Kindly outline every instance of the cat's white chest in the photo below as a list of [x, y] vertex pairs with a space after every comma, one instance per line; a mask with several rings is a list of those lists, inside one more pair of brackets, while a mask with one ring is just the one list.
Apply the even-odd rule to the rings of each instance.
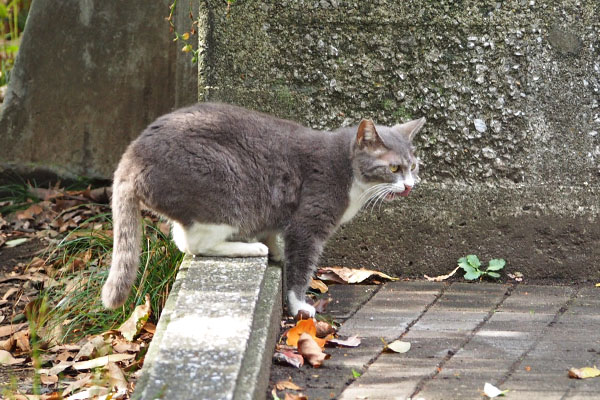
[[347, 208], [342, 216], [340, 223], [343, 224], [351, 220], [358, 212], [361, 208], [364, 200], [362, 196], [364, 192], [364, 188], [357, 181], [353, 181], [352, 185], [349, 192], [349, 203]]

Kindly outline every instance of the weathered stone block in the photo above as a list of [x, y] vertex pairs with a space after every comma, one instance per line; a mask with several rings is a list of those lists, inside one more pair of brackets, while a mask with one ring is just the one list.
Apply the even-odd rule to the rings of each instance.
[[150, 121], [173, 108], [178, 100], [181, 104], [190, 102], [190, 96], [177, 91], [177, 87], [190, 88], [195, 99], [197, 74], [194, 70], [181, 71], [177, 63], [188, 65], [191, 61], [182, 59], [169, 31], [165, 18], [169, 13], [169, 1], [147, 2], [138, 0], [123, 2], [55, 0], [33, 2], [0, 118], [0, 174], [12, 169], [27, 176], [38, 169], [36, 176], [44, 180], [52, 176], [39, 175], [39, 168], [63, 175], [84, 175], [89, 177], [110, 178], [114, 168], [126, 146]]

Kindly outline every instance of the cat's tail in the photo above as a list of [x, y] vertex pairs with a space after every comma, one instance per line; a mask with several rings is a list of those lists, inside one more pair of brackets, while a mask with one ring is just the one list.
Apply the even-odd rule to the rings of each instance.
[[113, 223], [114, 241], [113, 245], [112, 262], [108, 278], [102, 289], [102, 302], [106, 308], [114, 309], [124, 304], [129, 294], [131, 287], [136, 279], [140, 256], [141, 222], [140, 201], [136, 195], [131, 179], [120, 179], [114, 178], [112, 201]]

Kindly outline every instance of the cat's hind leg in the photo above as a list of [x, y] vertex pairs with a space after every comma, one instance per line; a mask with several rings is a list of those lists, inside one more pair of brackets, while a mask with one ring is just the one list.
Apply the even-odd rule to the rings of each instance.
[[262, 243], [251, 243], [228, 241], [229, 238], [237, 232], [237, 228], [229, 225], [219, 224], [208, 224], [194, 223], [189, 226], [185, 226], [173, 221], [172, 232], [174, 242], [181, 251], [193, 255], [217, 256], [232, 257], [254, 257], [267, 256], [268, 252], [267, 246]]

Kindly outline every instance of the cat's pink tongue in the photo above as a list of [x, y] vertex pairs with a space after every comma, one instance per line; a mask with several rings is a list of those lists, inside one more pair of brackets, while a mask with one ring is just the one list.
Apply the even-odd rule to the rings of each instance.
[[398, 195], [405, 197], [407, 197], [411, 191], [412, 188], [410, 187], [406, 187], [406, 189]]
[[407, 197], [411, 191], [412, 188], [407, 186], [405, 190], [403, 192], [397, 193], [388, 193], [385, 198], [387, 201], [391, 201], [395, 199], [398, 196]]

